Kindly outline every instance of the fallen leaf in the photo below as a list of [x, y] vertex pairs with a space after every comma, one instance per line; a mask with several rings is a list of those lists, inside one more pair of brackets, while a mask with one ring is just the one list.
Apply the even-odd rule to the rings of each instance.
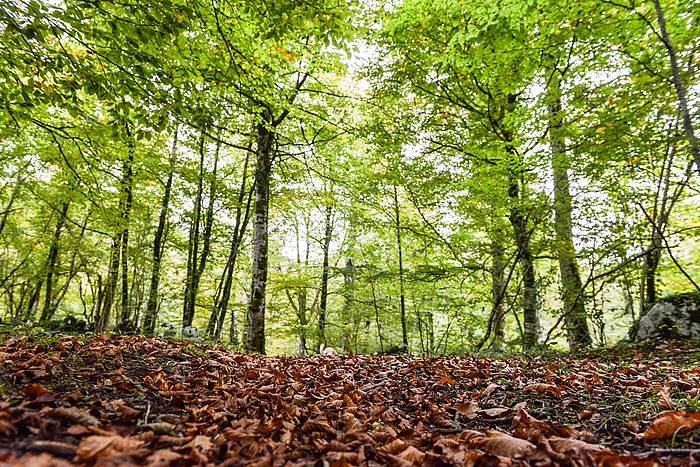
[[478, 441], [478, 446], [486, 451], [499, 456], [510, 457], [522, 456], [536, 449], [535, 445], [526, 440], [514, 437], [506, 433], [494, 430], [488, 430], [484, 438]]
[[181, 464], [182, 455], [168, 449], [159, 449], [149, 456], [146, 460], [145, 465], [148, 467], [166, 467], [170, 466], [174, 464]]
[[480, 409], [478, 404], [474, 402], [464, 402], [456, 404], [456, 408], [459, 413], [470, 420], [476, 418]]
[[421, 464], [425, 458], [426, 454], [420, 450], [412, 446], [408, 446], [408, 447], [397, 455], [399, 458], [409, 462]]
[[660, 399], [660, 403], [667, 408], [673, 410], [676, 408], [673, 402], [670, 397], [670, 386], [663, 386], [658, 393]]
[[497, 407], [495, 408], [481, 409], [480, 413], [481, 412], [489, 416], [490, 417], [496, 417], [504, 414], [510, 411], [510, 408]]
[[51, 393], [47, 388], [40, 384], [33, 383], [26, 386], [24, 390], [24, 394], [28, 397], [37, 398], [43, 395]]
[[30, 451], [39, 452], [46, 452], [57, 456], [66, 457], [74, 457], [78, 446], [72, 444], [58, 441], [51, 441], [39, 440], [31, 442], [27, 445], [26, 449]]
[[537, 393], [540, 397], [548, 393], [560, 398], [561, 398], [561, 389], [557, 386], [553, 384], [543, 383], [535, 383], [527, 385], [523, 389], [523, 391]]
[[77, 450], [76, 455], [77, 460], [81, 462], [86, 462], [95, 460], [95, 458], [116, 456], [117, 455], [128, 454], [138, 449], [144, 443], [136, 439], [123, 437], [118, 435], [110, 436], [92, 436], [84, 438], [81, 442]]
[[700, 425], [700, 412], [668, 411], [661, 413], [652, 423], [650, 427], [642, 434], [642, 438], [646, 440], [656, 440], [667, 439], [673, 436], [676, 431], [685, 432], [691, 431]]
[[598, 444], [593, 444], [580, 440], [569, 438], [565, 438], [553, 436], [548, 439], [550, 445], [555, 452], [564, 453], [571, 451], [582, 451], [586, 452], [591, 451], [599, 451], [607, 449], [603, 446]]
[[84, 425], [95, 425], [99, 424], [99, 420], [84, 410], [73, 407], [59, 407], [49, 412], [48, 416], [55, 419], [64, 420]]

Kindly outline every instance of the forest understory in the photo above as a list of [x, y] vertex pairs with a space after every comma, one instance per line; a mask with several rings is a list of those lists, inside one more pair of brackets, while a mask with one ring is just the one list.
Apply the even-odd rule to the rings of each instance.
[[402, 466], [485, 465], [694, 465], [700, 462], [700, 376], [698, 342], [692, 341], [656, 343], [584, 352], [573, 356], [557, 353], [494, 357], [459, 355], [430, 358], [417, 355], [352, 355], [304, 357], [247, 355], [196, 342], [131, 336], [104, 336], [20, 335], [4, 334], [0, 348], [0, 465], [62, 466], [67, 465], [313, 465], [317, 466], [382, 465]]

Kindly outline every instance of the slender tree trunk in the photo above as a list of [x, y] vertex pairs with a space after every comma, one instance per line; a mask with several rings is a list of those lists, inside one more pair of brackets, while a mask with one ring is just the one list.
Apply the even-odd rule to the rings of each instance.
[[[218, 315], [214, 334], [217, 339], [220, 337], [225, 318], [229, 305], [233, 281], [233, 276], [238, 255], [248, 224], [251, 210], [250, 210], [252, 195], [252, 189], [249, 194], [243, 219], [239, 227], [238, 217], [236, 223], [236, 228], [234, 231], [235, 238], [232, 242], [229, 255], [223, 288], [220, 301], [217, 303]], [[235, 314], [234, 309], [231, 309], [231, 329], [235, 329]]]
[[163, 252], [164, 236], [168, 213], [173, 180], [177, 158], [178, 126], [176, 126], [174, 131], [172, 147], [167, 179], [162, 200], [158, 225], [154, 236], [153, 253], [153, 260], [148, 300], [144, 320], [143, 331], [145, 335], [150, 336], [154, 335], [157, 319], [158, 292], [159, 286], [162, 256]]
[[403, 254], [401, 230], [400, 209], [398, 199], [397, 187], [393, 185], [393, 192], [395, 217], [396, 235], [398, 254], [399, 275], [400, 297], [400, 313], [402, 332], [402, 342], [406, 349], [408, 349], [407, 324], [406, 321], [405, 298], [404, 268], [403, 263]]
[[373, 307], [375, 314], [375, 323], [377, 327], [377, 333], [380, 346], [380, 351], [384, 352], [383, 339], [381, 332], [381, 322], [379, 314], [379, 307], [376, 294], [375, 285], [374, 279], [370, 275], [370, 282], [372, 297], [372, 301]]
[[[104, 297], [101, 304], [102, 308], [99, 312], [95, 325], [96, 332], [103, 332], [109, 324], [112, 308], [116, 294], [119, 273], [119, 269], [121, 257], [120, 252], [123, 252], [122, 245], [125, 231], [128, 230], [128, 222], [130, 214], [132, 191], [132, 180], [133, 148], [131, 148], [123, 161], [122, 168], [122, 177], [120, 183], [120, 196], [118, 210], [120, 216], [118, 222], [115, 234], [110, 251], [110, 260], [108, 274], [106, 281], [104, 293]], [[127, 295], [128, 293], [128, 283], [127, 285]]]
[[[241, 183], [237, 200], [235, 221], [229, 253], [225, 267], [218, 285], [213, 308], [207, 327], [207, 335], [220, 338], [223, 325], [228, 308], [233, 280], [233, 275], [235, 271], [235, 266], [241, 242], [246, 230], [249, 218], [252, 190], [248, 194], [247, 202], [245, 206], [245, 215], [242, 219], [243, 213], [243, 206], [246, 195], [246, 189], [247, 177], [250, 153], [246, 152]], [[232, 309], [232, 319], [236, 319], [234, 318]]]
[[274, 131], [271, 125], [272, 121], [272, 116], [269, 110], [264, 110], [262, 122], [257, 126], [256, 166], [255, 177], [255, 213], [253, 239], [252, 279], [248, 313], [248, 320], [246, 334], [246, 346], [247, 350], [265, 354], [265, 300], [267, 280], [268, 244], [268, 224], [270, 181], [272, 165], [272, 155], [274, 136]]
[[329, 252], [333, 229], [332, 222], [332, 205], [326, 207], [324, 240], [322, 245], [323, 251], [323, 261], [321, 283], [321, 289], [318, 324], [318, 346], [327, 344], [325, 332], [327, 313], [328, 286], [329, 278]]
[[63, 227], [65, 223], [69, 206], [69, 202], [63, 202], [61, 208], [55, 229], [50, 248], [47, 260], [46, 273], [46, 283], [44, 304], [40, 318], [40, 322], [46, 322], [54, 313], [54, 302], [53, 289], [55, 285], [55, 275], [59, 252], [59, 243]]
[[19, 192], [22, 184], [23, 180], [19, 175], [18, 177], [2, 214], [0, 218], [0, 235], [4, 230], [4, 228], [9, 215], [12, 210], [12, 207]]
[[120, 329], [125, 330], [132, 328], [130, 321], [131, 309], [129, 301], [129, 291], [128, 272], [129, 222], [131, 209], [133, 201], [133, 175], [134, 145], [128, 123], [126, 129], [129, 144], [128, 155], [123, 166], [124, 180], [123, 188], [126, 198], [124, 212], [122, 218], [123, 225], [121, 247], [121, 306]]
[[108, 273], [103, 293], [103, 297], [95, 325], [95, 331], [99, 333], [105, 331], [109, 323], [112, 306], [116, 290], [118, 276], [120, 256], [120, 245], [121, 235], [119, 234], [114, 239], [110, 251], [110, 261]]
[[[508, 130], [504, 130], [504, 140], [509, 157], [508, 164], [508, 194], [510, 203], [509, 220], [513, 228], [514, 238], [518, 253], [517, 257], [521, 268], [523, 296], [523, 336], [522, 343], [524, 351], [534, 349], [537, 345], [539, 333], [539, 323], [537, 294], [534, 261], [530, 243], [531, 232], [528, 228], [528, 221], [524, 210], [521, 192], [522, 158], [513, 145], [513, 137]], [[517, 98], [515, 94], [509, 94], [507, 98], [506, 111], [510, 113], [514, 110]]]
[[[40, 298], [41, 291], [44, 281], [42, 280], [38, 280], [30, 296], [25, 309], [22, 314], [25, 320], [31, 320], [35, 315], [38, 305]], [[19, 307], [20, 311], [23, 307]]]
[[527, 227], [527, 220], [522, 211], [519, 183], [516, 175], [511, 173], [509, 185], [509, 195], [512, 205], [510, 211], [509, 218], [514, 230], [515, 241], [518, 253], [522, 277], [523, 291], [523, 325], [524, 329], [523, 340], [523, 350], [533, 350], [537, 344], [539, 332], [539, 325], [536, 282], [534, 267], [534, 261], [530, 245], [530, 233]]
[[354, 301], [354, 265], [351, 258], [347, 258], [345, 266], [343, 270], [344, 286], [344, 297], [345, 301], [344, 306], [344, 318], [343, 347], [343, 351], [347, 353], [351, 351], [352, 335], [352, 330]]
[[687, 95], [687, 91], [683, 83], [680, 73], [676, 50], [671, 40], [667, 29], [663, 11], [661, 7], [660, 0], [653, 0], [661, 37], [667, 52], [671, 68], [672, 76], [672, 80], [678, 99], [679, 108], [681, 112], [683, 129], [691, 151], [698, 172], [700, 175], [700, 144], [694, 130], [691, 114], [688, 106]]
[[549, 130], [552, 168], [554, 183], [554, 202], [556, 245], [562, 284], [562, 293], [568, 342], [571, 351], [576, 351], [588, 347], [593, 343], [588, 326], [585, 305], [583, 299], [583, 288], [576, 257], [576, 253], [573, 238], [572, 215], [572, 198], [570, 190], [569, 173], [570, 162], [566, 149], [564, 136], [562, 132], [561, 79], [559, 71], [555, 69], [551, 74], [547, 89], [549, 113]]
[[194, 288], [195, 277], [197, 273], [197, 262], [199, 250], [201, 215], [202, 206], [204, 175], [204, 158], [205, 154], [204, 143], [204, 133], [202, 132], [199, 143], [200, 162], [199, 167], [198, 186], [194, 209], [194, 216], [191, 224], [188, 245], [187, 273], [183, 306], [182, 327], [191, 326], [194, 315], [194, 296], [193, 292]]
[[196, 247], [193, 253], [193, 274], [191, 282], [189, 304], [189, 308], [186, 320], [183, 322], [183, 326], [191, 326], [194, 317], [196, 305], [196, 300], [202, 275], [206, 267], [210, 251], [210, 247], [214, 216], [214, 207], [216, 192], [216, 181], [220, 143], [217, 143], [214, 165], [210, 185], [208, 205], [205, 215], [205, 219], [204, 230], [202, 238], [202, 250], [198, 259]]
[[491, 245], [491, 277], [492, 281], [491, 294], [494, 308], [492, 312], [493, 316], [493, 326], [494, 338], [490, 346], [491, 349], [497, 352], [503, 351], [506, 336], [505, 329], [505, 309], [503, 305], [503, 295], [505, 292], [505, 266], [503, 262], [504, 246], [497, 241], [493, 241]]

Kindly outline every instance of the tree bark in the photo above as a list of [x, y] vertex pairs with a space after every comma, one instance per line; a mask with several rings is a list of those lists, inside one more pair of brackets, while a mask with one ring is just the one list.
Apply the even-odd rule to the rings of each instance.
[[55, 229], [50, 248], [47, 260], [46, 273], [46, 278], [45, 297], [42, 312], [40, 318], [40, 322], [44, 322], [50, 319], [54, 312], [54, 302], [53, 289], [55, 285], [55, 275], [59, 252], [59, 243], [63, 227], [65, 223], [69, 206], [69, 202], [63, 202], [61, 208]]
[[575, 351], [588, 347], [593, 343], [588, 326], [585, 305], [583, 299], [583, 288], [579, 270], [573, 238], [572, 215], [572, 198], [570, 190], [569, 172], [570, 162], [562, 132], [561, 77], [558, 70], [554, 69], [551, 73], [547, 89], [547, 93], [549, 112], [549, 135], [554, 186], [554, 202], [556, 247], [562, 284], [561, 294], [564, 308], [567, 337], [570, 350]]
[[202, 250], [198, 259], [196, 248], [193, 253], [193, 275], [190, 290], [189, 309], [187, 317], [187, 321], [183, 321], [183, 326], [191, 326], [195, 314], [196, 302], [200, 281], [207, 264], [210, 251], [211, 239], [214, 216], [214, 206], [216, 194], [216, 182], [220, 145], [217, 141], [214, 164], [213, 170], [211, 176], [208, 205], [205, 215], [205, 219], [204, 230], [202, 240]]
[[123, 331], [132, 328], [130, 321], [131, 315], [131, 309], [129, 299], [128, 264], [129, 230], [129, 221], [131, 209], [133, 201], [133, 175], [134, 145], [128, 123], [126, 124], [126, 132], [129, 146], [128, 155], [124, 163], [123, 171], [124, 175], [124, 183], [123, 188], [126, 199], [122, 220], [123, 224], [121, 246], [121, 313], [119, 326]]
[[326, 206], [324, 241], [322, 245], [323, 253], [323, 261], [321, 283], [321, 289], [318, 324], [318, 338], [317, 347], [322, 344], [326, 346], [327, 342], [325, 332], [327, 313], [328, 286], [329, 278], [329, 252], [333, 229], [332, 220], [332, 206]]
[[270, 181], [272, 165], [272, 154], [274, 138], [274, 131], [271, 112], [267, 109], [262, 112], [262, 122], [257, 125], [256, 165], [255, 178], [255, 213], [253, 237], [252, 275], [251, 292], [248, 310], [248, 318], [245, 347], [250, 351], [265, 354], [265, 299], [267, 280], [268, 244], [268, 225]]
[[99, 312], [95, 325], [96, 332], [103, 332], [109, 324], [112, 308], [116, 293], [121, 256], [124, 233], [128, 228], [128, 223], [130, 215], [132, 190], [131, 188], [132, 180], [133, 149], [131, 146], [127, 155], [123, 160], [122, 169], [122, 174], [120, 182], [120, 196], [118, 208], [119, 216], [115, 234], [110, 251], [110, 263], [102, 303], [102, 308]]
[[672, 80], [678, 99], [679, 108], [681, 112], [683, 129], [690, 148], [691, 153], [696, 165], [696, 169], [700, 175], [700, 144], [694, 131], [693, 124], [687, 100], [687, 92], [680, 75], [680, 69], [678, 64], [677, 53], [668, 33], [664, 16], [659, 0], [653, 0], [661, 37], [667, 52], [671, 68], [672, 76]]
[[492, 281], [491, 294], [494, 308], [492, 312], [493, 316], [493, 327], [494, 337], [490, 345], [491, 350], [498, 352], [502, 352], [504, 348], [505, 338], [505, 309], [503, 305], [503, 295], [505, 292], [505, 268], [503, 263], [504, 247], [497, 241], [491, 242], [491, 277]]
[[[245, 198], [246, 189], [247, 171], [250, 155], [246, 154], [242, 179], [236, 211], [236, 217], [229, 254], [219, 285], [215, 302], [207, 329], [208, 335], [213, 335], [216, 339], [220, 338], [224, 321], [227, 313], [233, 281], [233, 276], [238, 255], [241, 243], [246, 230], [250, 215], [250, 208], [252, 196], [252, 189], [248, 193], [247, 203], [243, 212], [243, 205]], [[232, 309], [231, 319], [236, 320]]]
[[347, 353], [351, 351], [352, 331], [351, 325], [353, 321], [354, 295], [354, 265], [351, 258], [347, 258], [345, 266], [343, 270], [344, 286], [344, 297], [345, 301], [344, 306], [344, 321], [343, 340], [342, 345], [343, 351]]
[[[506, 145], [506, 151], [509, 157], [506, 161], [508, 174], [508, 195], [510, 204], [509, 213], [509, 220], [513, 228], [514, 238], [517, 249], [517, 257], [521, 268], [523, 295], [523, 333], [522, 344], [523, 350], [531, 350], [535, 348], [538, 342], [539, 332], [539, 310], [537, 298], [536, 279], [534, 267], [534, 258], [531, 251], [530, 240], [532, 232], [528, 227], [528, 221], [524, 209], [521, 191], [522, 163], [522, 158], [513, 145], [513, 137], [509, 130], [502, 128], [503, 140]], [[510, 113], [514, 110], [517, 98], [515, 94], [508, 94], [506, 104], [505, 111]]]
[[178, 137], [178, 127], [176, 126], [174, 130], [173, 141], [167, 179], [162, 200], [158, 225], [154, 235], [153, 254], [153, 260], [149, 292], [146, 310], [144, 320], [143, 331], [145, 335], [150, 336], [154, 335], [157, 319], [158, 292], [159, 286], [162, 256], [163, 252], [164, 236], [168, 213], [176, 160]]
[[393, 191], [395, 218], [396, 235], [398, 254], [399, 277], [400, 295], [400, 315], [402, 331], [402, 342], [406, 349], [408, 349], [407, 326], [406, 320], [405, 299], [404, 267], [403, 264], [403, 252], [401, 230], [400, 209], [398, 199], [397, 187], [394, 184]]
[[204, 159], [205, 155], [204, 144], [204, 132], [200, 134], [199, 147], [200, 159], [199, 168], [198, 185], [194, 208], [194, 216], [191, 223], [188, 244], [188, 249], [187, 272], [183, 305], [182, 327], [191, 326], [194, 315], [194, 305], [193, 296], [194, 280], [197, 270], [197, 262], [199, 250], [200, 232], [201, 216], [203, 192], [204, 174]]

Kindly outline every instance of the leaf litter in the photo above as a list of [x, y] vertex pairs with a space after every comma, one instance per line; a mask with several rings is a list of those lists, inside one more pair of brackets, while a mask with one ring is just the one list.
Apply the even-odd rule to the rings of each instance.
[[548, 354], [532, 357], [444, 356], [440, 357], [359, 355], [298, 357], [267, 357], [232, 352], [203, 344], [128, 336], [101, 336], [83, 339], [68, 337], [41, 341], [35, 337], [11, 337], [0, 346], [0, 465], [145, 465], [368, 466], [533, 465], [612, 466], [697, 465], [700, 461], [700, 370], [697, 349], [687, 343], [595, 351], [575, 356]]

